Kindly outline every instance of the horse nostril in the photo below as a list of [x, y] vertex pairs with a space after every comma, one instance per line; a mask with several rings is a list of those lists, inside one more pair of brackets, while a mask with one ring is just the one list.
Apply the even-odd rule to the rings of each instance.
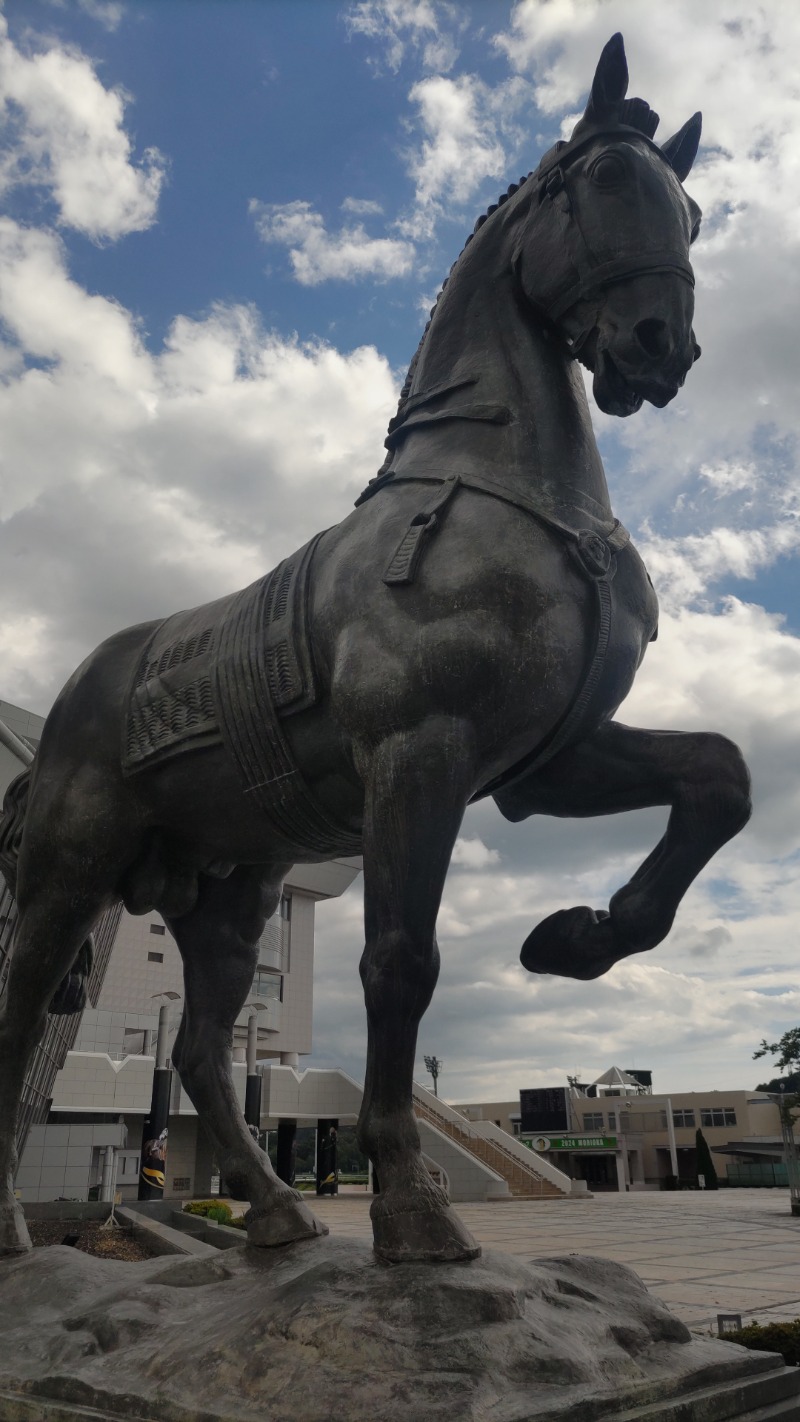
[[654, 358], [662, 357], [670, 352], [671, 344], [667, 324], [663, 320], [652, 318], [639, 321], [634, 328], [634, 334], [640, 346], [649, 357]]

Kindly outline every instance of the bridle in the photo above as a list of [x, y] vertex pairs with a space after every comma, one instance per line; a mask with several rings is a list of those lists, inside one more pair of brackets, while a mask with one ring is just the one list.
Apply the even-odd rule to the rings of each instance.
[[[599, 137], [632, 137], [650, 147], [664, 162], [669, 163], [659, 146], [638, 129], [627, 125], [619, 124], [612, 127], [592, 127], [577, 138], [550, 150], [530, 179], [538, 188], [537, 202], [550, 202], [560, 227], [564, 247], [569, 254], [574, 274], [569, 271], [545, 301], [537, 301], [535, 305], [547, 322], [555, 326], [562, 316], [579, 301], [593, 295], [610, 284], [647, 273], [670, 273], [680, 277], [694, 287], [695, 281], [692, 269], [682, 253], [669, 248], [629, 251], [606, 261], [599, 261], [590, 248], [583, 233], [570, 190], [569, 170], [575, 160], [589, 144]], [[589, 331], [570, 346], [570, 354], [577, 355]], [[514, 267], [518, 268], [522, 245], [521, 241], [514, 256]]]

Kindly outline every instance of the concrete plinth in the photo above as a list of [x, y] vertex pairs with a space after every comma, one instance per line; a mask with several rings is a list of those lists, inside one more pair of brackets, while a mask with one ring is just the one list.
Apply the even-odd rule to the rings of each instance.
[[580, 1255], [525, 1264], [493, 1251], [465, 1265], [381, 1265], [367, 1246], [329, 1238], [274, 1250], [239, 1247], [206, 1259], [159, 1258], [136, 1264], [95, 1259], [63, 1246], [0, 1262], [0, 1415], [12, 1422], [88, 1422], [85, 1409], [95, 1408], [102, 1418], [173, 1422], [328, 1422], [332, 1415], [356, 1422], [451, 1422], [596, 1422], [652, 1418], [654, 1422], [716, 1422], [745, 1416], [760, 1406], [785, 1404], [795, 1383], [795, 1411], [768, 1412], [770, 1416], [800, 1417], [800, 1372], [785, 1370], [779, 1358], [710, 1339], [696, 1339], [623, 1265]]

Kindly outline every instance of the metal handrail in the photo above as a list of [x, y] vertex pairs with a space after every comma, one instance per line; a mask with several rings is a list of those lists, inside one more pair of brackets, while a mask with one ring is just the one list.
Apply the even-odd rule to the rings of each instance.
[[438, 1119], [447, 1134], [459, 1133], [467, 1139], [481, 1145], [490, 1157], [495, 1156], [518, 1168], [522, 1175], [543, 1183], [545, 1177], [538, 1173], [533, 1165], [518, 1159], [495, 1142], [484, 1137], [472, 1130], [464, 1130], [459, 1123], [452, 1121], [442, 1113], [428, 1107], [428, 1102], [418, 1101], [417, 1103], [424, 1115], [427, 1111], [430, 1117]]
[[[483, 1136], [472, 1128], [471, 1124], [464, 1117], [456, 1121], [439, 1109], [425, 1098], [417, 1097], [415, 1104], [422, 1112], [432, 1118], [434, 1123], [439, 1122], [447, 1134], [457, 1131], [469, 1141], [480, 1143], [488, 1152], [520, 1170], [523, 1176], [541, 1185], [545, 1184], [552, 1185], [545, 1175], [537, 1171], [534, 1161], [528, 1162], [520, 1158], [495, 1141]], [[453, 1117], [459, 1113], [452, 1112]]]
[[0, 741], [19, 760], [26, 766], [30, 766], [35, 758], [34, 753], [28, 745], [16, 735], [10, 727], [0, 717]]
[[438, 1175], [439, 1178], [437, 1183], [443, 1188], [449, 1198], [450, 1190], [449, 1176], [446, 1168], [434, 1160], [423, 1152], [422, 1157], [423, 1163], [431, 1176], [434, 1178]]

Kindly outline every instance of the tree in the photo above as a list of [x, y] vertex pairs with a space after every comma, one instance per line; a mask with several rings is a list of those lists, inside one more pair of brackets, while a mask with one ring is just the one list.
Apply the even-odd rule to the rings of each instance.
[[698, 1187], [700, 1175], [704, 1178], [704, 1189], [709, 1190], [718, 1190], [718, 1180], [711, 1154], [710, 1149], [701, 1129], [697, 1128], [696, 1133], [696, 1166], [698, 1178]]
[[755, 1090], [769, 1094], [778, 1095], [783, 1091], [796, 1094], [800, 1092], [800, 1072], [790, 1074], [785, 1077], [776, 1077], [757, 1085]]
[[781, 1078], [776, 1078], [765, 1086], [759, 1088], [780, 1096], [780, 1107], [782, 1116], [791, 1128], [793, 1112], [800, 1104], [800, 1026], [786, 1031], [778, 1041], [770, 1044], [763, 1038], [758, 1050], [753, 1055], [755, 1060], [769, 1054], [777, 1058], [776, 1065], [778, 1070], [786, 1074]]
[[800, 1074], [800, 1026], [786, 1031], [778, 1041], [771, 1044], [767, 1043], [766, 1039], [762, 1039], [759, 1049], [752, 1055], [755, 1060], [769, 1054], [779, 1058], [775, 1064], [780, 1072], [784, 1072], [793, 1077]]

